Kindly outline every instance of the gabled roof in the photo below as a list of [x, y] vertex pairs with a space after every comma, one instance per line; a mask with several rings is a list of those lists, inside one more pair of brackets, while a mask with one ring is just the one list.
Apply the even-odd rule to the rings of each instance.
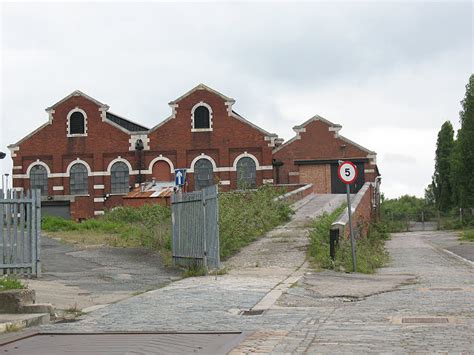
[[185, 98], [193, 93], [198, 90], [205, 90], [215, 94], [219, 96], [225, 100], [226, 101], [231, 102], [235, 102], [234, 98], [230, 98], [215, 90], [201, 83], [195, 87], [178, 98], [174, 100], [168, 104], [173, 105]]
[[[307, 125], [311, 123], [316, 121], [320, 121], [326, 124], [332, 128], [336, 133], [343, 127], [339, 124], [336, 124], [318, 115], [317, 114], [300, 125], [294, 126], [293, 129], [297, 134], [292, 138], [286, 142], [279, 146], [274, 149], [273, 153], [277, 152], [288, 145], [292, 143], [300, 137], [300, 130], [304, 129]], [[376, 152], [366, 148], [343, 136], [338, 133], [336, 137], [358, 148], [359, 149], [364, 151], [371, 155], [376, 155]]]
[[122, 117], [116, 114], [110, 112], [106, 112], [106, 118], [122, 127], [131, 132], [140, 132], [147, 131], [150, 129], [146, 127], [136, 123], [128, 119]]
[[81, 96], [95, 103], [99, 106], [108, 110], [109, 106], [99, 101], [84, 93], [79, 90], [76, 90], [70, 94], [46, 109], [46, 111], [53, 109], [60, 104], [64, 102], [72, 97], [77, 96]]

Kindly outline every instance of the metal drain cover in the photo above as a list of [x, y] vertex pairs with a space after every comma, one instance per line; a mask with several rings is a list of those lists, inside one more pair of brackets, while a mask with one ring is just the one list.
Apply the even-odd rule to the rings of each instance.
[[445, 323], [449, 323], [448, 318], [430, 317], [419, 317], [417, 318], [402, 318], [402, 323], [419, 324], [426, 324]]
[[146, 333], [142, 332], [102, 333], [43, 333], [20, 334], [16, 336], [12, 334], [0, 337], [0, 354], [18, 354], [27, 355], [46, 354], [50, 355], [69, 354], [111, 354], [115, 355], [124, 354], [188, 354], [192, 353], [199, 354], [226, 354], [243, 340], [248, 335], [239, 332], [229, 333]]

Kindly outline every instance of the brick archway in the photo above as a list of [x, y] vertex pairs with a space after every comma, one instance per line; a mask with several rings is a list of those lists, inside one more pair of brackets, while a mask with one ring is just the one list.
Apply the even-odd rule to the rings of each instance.
[[171, 168], [169, 164], [165, 161], [164, 160], [160, 160], [155, 162], [152, 168], [152, 177], [156, 179], [156, 181], [164, 181], [168, 182], [174, 180], [171, 173]]

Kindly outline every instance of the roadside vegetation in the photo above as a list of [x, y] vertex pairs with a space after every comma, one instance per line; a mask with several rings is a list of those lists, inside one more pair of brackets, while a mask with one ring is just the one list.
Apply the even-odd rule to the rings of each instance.
[[[352, 256], [350, 240], [340, 237], [336, 252], [335, 260], [331, 259], [330, 254], [329, 233], [331, 225], [344, 210], [347, 207], [343, 205], [330, 214], [325, 214], [313, 222], [312, 229], [310, 233], [310, 244], [308, 252], [311, 265], [317, 269], [329, 269], [339, 271], [352, 271]], [[389, 257], [384, 247], [385, 241], [389, 236], [387, 226], [381, 222], [370, 226], [367, 237], [356, 240], [357, 272], [370, 274], [375, 272], [377, 268], [384, 266], [388, 262]]]
[[5, 276], [7, 277], [1, 277], [0, 280], [0, 291], [10, 290], [15, 289], [23, 289], [27, 288], [20, 280], [14, 277], [10, 276]]
[[268, 231], [281, 224], [289, 220], [293, 212], [287, 202], [276, 200], [276, 198], [284, 193], [270, 186], [263, 186], [256, 190], [246, 190], [224, 193], [219, 196], [220, 206], [219, 214], [220, 242], [220, 250], [221, 258], [226, 258], [232, 256], [243, 247], [251, 243]]
[[[143, 247], [156, 250], [166, 257], [170, 257], [172, 228], [171, 221], [171, 208], [155, 205], [146, 205], [138, 208], [128, 207], [119, 207], [107, 212], [102, 216], [97, 218], [86, 220], [80, 223], [63, 219], [59, 217], [44, 216], [42, 222], [42, 229], [54, 238], [59, 238], [65, 242], [82, 246], [105, 245], [116, 247]], [[283, 193], [268, 186], [264, 186], [256, 190], [249, 190], [221, 193], [219, 199], [220, 252], [222, 258], [229, 257], [274, 227], [288, 220], [292, 212], [288, 203], [274, 199]]]

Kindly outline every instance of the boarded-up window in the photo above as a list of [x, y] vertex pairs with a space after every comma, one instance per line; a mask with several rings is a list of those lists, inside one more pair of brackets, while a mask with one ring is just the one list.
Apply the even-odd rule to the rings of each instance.
[[48, 180], [47, 171], [45, 167], [41, 165], [36, 165], [34, 166], [33, 166], [30, 172], [30, 188], [33, 189], [40, 189], [42, 195], [47, 195], [48, 193]]
[[80, 112], [75, 111], [77, 112], [72, 113], [70, 117], [69, 128], [70, 126], [70, 134], [84, 134], [85, 132], [85, 120], [84, 115]]
[[256, 188], [256, 163], [252, 158], [248, 157], [242, 157], [237, 163], [237, 178], [238, 188], [244, 189], [247, 188]]
[[80, 163], [77, 163], [72, 166], [70, 170], [70, 193], [73, 195], [83, 195], [88, 194], [88, 173], [87, 169], [85, 165]]
[[210, 113], [208, 109], [204, 106], [200, 106], [195, 109], [194, 114], [194, 128], [197, 129], [206, 129], [210, 128]]
[[111, 193], [127, 193], [129, 190], [129, 169], [127, 165], [123, 162], [117, 162], [112, 165], [111, 170]]
[[195, 190], [199, 190], [205, 187], [210, 186], [214, 184], [213, 175], [213, 168], [212, 164], [209, 160], [205, 159], [199, 159], [195, 164], [194, 168], [195, 186]]

